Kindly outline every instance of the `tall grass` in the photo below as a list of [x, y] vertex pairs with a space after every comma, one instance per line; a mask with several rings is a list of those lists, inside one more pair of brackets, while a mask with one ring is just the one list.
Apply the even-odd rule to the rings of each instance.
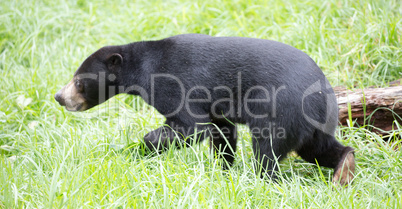
[[158, 39], [182, 33], [202, 33], [217, 36], [242, 36], [264, 38], [280, 41], [296, 47], [308, 53], [321, 67], [333, 86], [341, 85], [350, 87], [386, 86], [388, 82], [402, 77], [402, 48], [401, 44], [402, 24], [402, 6], [398, 0], [379, 0], [357, 1], [347, 0], [267, 1], [213, 0], [179, 1], [149, 1], [141, 0], [129, 2], [116, 0], [104, 1], [38, 1], [2, 0], [0, 7], [0, 208], [164, 208], [168, 207], [181, 208], [296, 208], [300, 207], [325, 208], [372, 208], [402, 208], [402, 184], [401, 127], [392, 133], [394, 137], [390, 143], [386, 143], [376, 134], [359, 128], [339, 127], [336, 137], [344, 143], [356, 148], [357, 174], [352, 185], [344, 189], [335, 188], [330, 182], [332, 170], [305, 163], [295, 155], [291, 155], [281, 163], [281, 179], [278, 184], [269, 183], [254, 176], [249, 131], [241, 126], [239, 146], [234, 167], [228, 171], [221, 170], [219, 163], [210, 153], [207, 143], [179, 150], [172, 149], [161, 155], [145, 156], [138, 144], [147, 132], [160, 126], [165, 119], [153, 109], [135, 97], [120, 95], [106, 103], [86, 113], [69, 113], [54, 102], [53, 94], [68, 81], [81, 62], [91, 53], [104, 45], [121, 44], [136, 41]]

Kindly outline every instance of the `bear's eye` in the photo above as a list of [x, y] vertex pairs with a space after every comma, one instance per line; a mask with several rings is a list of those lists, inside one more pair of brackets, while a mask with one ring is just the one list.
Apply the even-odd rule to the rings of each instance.
[[77, 79], [76, 81], [75, 79], [75, 85], [77, 89], [79, 92], [83, 92], [83, 87], [84, 87], [82, 83], [83, 82], [79, 82], [81, 81]]

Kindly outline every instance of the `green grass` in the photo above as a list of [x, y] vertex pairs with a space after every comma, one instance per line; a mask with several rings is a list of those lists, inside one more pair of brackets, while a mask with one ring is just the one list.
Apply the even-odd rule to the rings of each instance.
[[[195, 1], [152, 1], [140, 0], [130, 3], [114, 0], [101, 2], [75, 1], [50, 1], [2, 0], [0, 7], [0, 208], [142, 208], [146, 207], [157, 208], [306, 208], [402, 208], [402, 164], [401, 139], [386, 144], [378, 135], [360, 128], [340, 127], [336, 137], [343, 143], [356, 148], [357, 174], [352, 186], [342, 189], [335, 187], [330, 183], [333, 171], [306, 163], [296, 156], [291, 155], [281, 163], [281, 181], [277, 184], [269, 183], [254, 176], [250, 135], [245, 127], [240, 127], [239, 146], [234, 167], [228, 172], [222, 171], [217, 160], [210, 154], [208, 143], [153, 156], [144, 156], [138, 145], [144, 135], [164, 122], [164, 118], [138, 98], [120, 95], [93, 110], [83, 113], [72, 113], [59, 106], [53, 99], [54, 93], [71, 79], [74, 71], [88, 55], [104, 45], [123, 44], [135, 41], [157, 39], [183, 33], [201, 33], [219, 36], [242, 36], [272, 39], [292, 45], [308, 53], [321, 67], [333, 86], [343, 85], [349, 87], [386, 86], [388, 82], [402, 77], [402, 6], [399, 0], [383, 0], [361, 1], [352, 0], [262, 1], [199, 0]], [[391, 134], [401, 137], [401, 127]]]

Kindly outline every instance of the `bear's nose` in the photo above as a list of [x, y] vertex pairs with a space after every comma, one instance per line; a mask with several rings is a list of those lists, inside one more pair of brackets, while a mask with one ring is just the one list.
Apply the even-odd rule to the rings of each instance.
[[61, 106], [65, 106], [65, 102], [63, 98], [62, 97], [62, 96], [60, 92], [57, 92], [54, 97], [55, 97], [55, 99]]

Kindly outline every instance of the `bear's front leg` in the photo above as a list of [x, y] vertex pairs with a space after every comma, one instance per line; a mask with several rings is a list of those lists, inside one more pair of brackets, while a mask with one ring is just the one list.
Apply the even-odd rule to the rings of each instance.
[[180, 148], [182, 145], [187, 146], [201, 141], [205, 138], [209, 136], [210, 132], [207, 130], [210, 130], [211, 126], [210, 124], [206, 124], [206, 121], [193, 121], [189, 120], [185, 123], [175, 118], [176, 119], [168, 118], [164, 125], [155, 130], [150, 132], [144, 136], [144, 141], [146, 145], [149, 149], [154, 150], [158, 152], [165, 150], [173, 146]]
[[175, 138], [179, 138], [181, 137], [179, 133], [176, 134], [174, 130], [173, 129], [167, 126], [161, 126], [161, 127], [148, 133], [144, 136], [144, 141], [147, 147], [152, 150], [159, 151], [157, 152], [162, 151], [165, 149], [167, 149], [174, 144], [174, 140]]

